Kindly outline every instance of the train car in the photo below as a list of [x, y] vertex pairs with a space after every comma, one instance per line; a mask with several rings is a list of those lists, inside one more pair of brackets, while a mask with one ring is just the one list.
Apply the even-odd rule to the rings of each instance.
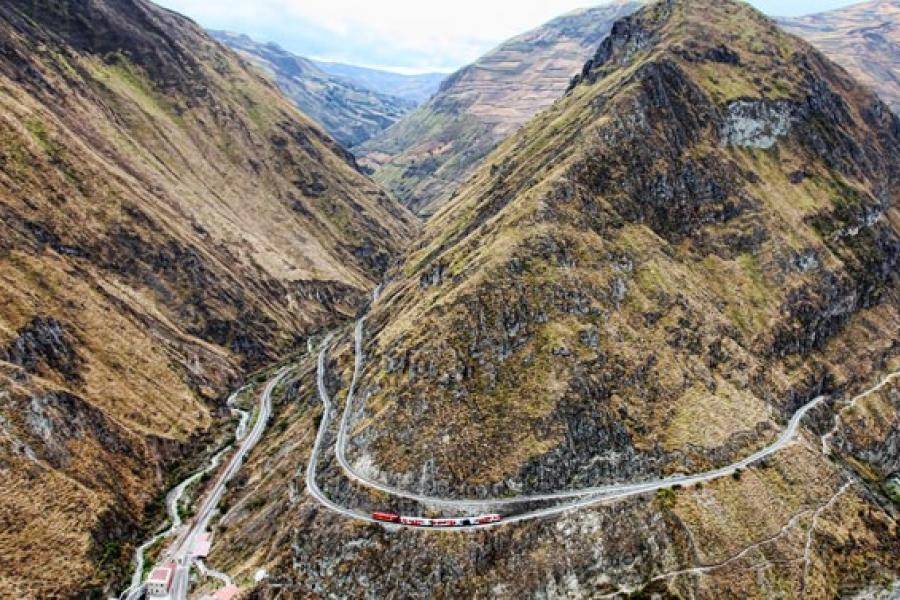
[[446, 528], [457, 527], [462, 526], [464, 519], [452, 518], [443, 518], [441, 519], [434, 519], [432, 522], [434, 527]]
[[476, 517], [477, 524], [487, 524], [499, 522], [502, 520], [502, 516], [499, 514], [489, 514]]
[[378, 512], [372, 513], [372, 518], [378, 521], [396, 523], [400, 521], [400, 516], [394, 513]]
[[431, 519], [422, 518], [418, 517], [411, 517], [401, 516], [399, 520], [401, 524], [409, 526], [418, 527], [432, 527], [433, 524]]

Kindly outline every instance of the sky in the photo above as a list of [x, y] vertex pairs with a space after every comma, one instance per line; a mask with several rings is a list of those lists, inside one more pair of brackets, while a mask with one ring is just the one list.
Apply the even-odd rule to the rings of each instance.
[[[247, 34], [261, 42], [274, 42], [293, 53], [311, 58], [379, 68], [405, 73], [450, 72], [473, 61], [505, 40], [571, 10], [597, 4], [587, 0], [236, 0], [154, 0], [160, 4], [189, 16], [206, 28], [228, 30]], [[851, 4], [849, 0], [751, 0], [752, 4], [771, 15], [794, 16], [827, 10]]]

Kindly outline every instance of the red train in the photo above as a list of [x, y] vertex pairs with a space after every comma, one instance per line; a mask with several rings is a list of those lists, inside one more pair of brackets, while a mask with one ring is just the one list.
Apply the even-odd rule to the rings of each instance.
[[373, 519], [383, 522], [394, 523], [415, 527], [423, 527], [446, 528], [460, 527], [482, 525], [500, 522], [503, 517], [499, 514], [490, 514], [473, 517], [429, 519], [428, 518], [403, 516], [392, 513], [382, 512], [374, 512], [372, 515]]

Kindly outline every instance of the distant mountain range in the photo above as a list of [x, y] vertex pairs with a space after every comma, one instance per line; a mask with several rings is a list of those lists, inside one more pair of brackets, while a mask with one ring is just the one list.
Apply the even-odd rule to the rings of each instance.
[[413, 75], [409, 75], [370, 68], [325, 61], [313, 61], [319, 68], [331, 74], [348, 80], [372, 90], [411, 101], [418, 105], [428, 100], [438, 89], [441, 83], [448, 75], [447, 73], [429, 73]]
[[621, 0], [594, 8], [572, 12], [510, 40], [445, 80], [437, 94], [394, 126], [376, 136], [356, 150], [363, 164], [376, 170], [375, 178], [413, 210], [428, 216], [446, 201], [471, 172], [471, 168], [489, 153], [495, 145], [541, 110], [548, 107], [562, 95], [572, 77], [597, 48], [616, 20], [638, 9], [642, 3]]
[[[574, 75], [607, 34], [614, 20], [637, 11], [646, 2], [618, 0], [594, 8], [572, 12], [511, 40], [446, 79], [438, 93], [426, 103], [354, 150], [363, 164], [375, 172], [374, 178], [413, 210], [426, 217], [442, 207], [496, 144], [558, 99]], [[779, 23], [793, 33], [805, 38], [879, 94], [897, 112], [900, 108], [900, 0], [881, 0], [799, 19], [779, 19]]]
[[317, 62], [295, 55], [272, 43], [260, 43], [243, 34], [214, 30], [209, 33], [216, 39], [236, 50], [250, 61], [271, 75], [285, 94], [292, 99], [299, 109], [323, 126], [339, 143], [348, 148], [364, 142], [393, 124], [434, 92], [445, 75], [438, 74], [405, 75], [335, 63]]
[[805, 38], [831, 58], [846, 68], [860, 81], [875, 90], [896, 112], [900, 113], [900, 0], [877, 0], [802, 18], [779, 20], [779, 24], [788, 31]]

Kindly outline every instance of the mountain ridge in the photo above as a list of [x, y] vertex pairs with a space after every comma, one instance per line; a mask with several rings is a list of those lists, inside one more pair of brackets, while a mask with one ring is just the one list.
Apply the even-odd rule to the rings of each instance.
[[[563, 100], [504, 142], [454, 200], [433, 216], [373, 315], [368, 405], [361, 421], [356, 460], [393, 481], [415, 481], [426, 490], [543, 490], [579, 483], [670, 472], [708, 461], [693, 434], [674, 423], [655, 431], [654, 418], [677, 419], [713, 390], [745, 406], [758, 422], [718, 426], [745, 428], [746, 440], [758, 440], [768, 421], [800, 399], [828, 389], [841, 367], [837, 357], [817, 354], [857, 312], [876, 311], [884, 335], [874, 353], [890, 352], [891, 328], [897, 326], [897, 172], [898, 118], [804, 42], [779, 32], [772, 21], [733, 1], [713, 10], [706, 1], [660, 2], [617, 23]], [[759, 369], [767, 384], [733, 380], [718, 368], [723, 357]], [[455, 398], [505, 418], [472, 423], [452, 409]], [[600, 466], [587, 461], [602, 439], [622, 458]], [[707, 450], [716, 455], [735, 452], [741, 443], [727, 434]], [[615, 381], [635, 381], [625, 401]], [[428, 398], [429, 411], [420, 410], [414, 398]], [[689, 436], [691, 448], [677, 446], [680, 434]], [[814, 255], [816, 267], [803, 266], [806, 255]], [[707, 9], [718, 28], [703, 24]]]
[[243, 34], [212, 30], [211, 36], [232, 48], [275, 79], [279, 87], [296, 105], [300, 110], [318, 123], [347, 149], [366, 141], [398, 120], [416, 106], [411, 100], [378, 92], [345, 78], [329, 74], [313, 61], [293, 54], [272, 43], [262, 44]]

